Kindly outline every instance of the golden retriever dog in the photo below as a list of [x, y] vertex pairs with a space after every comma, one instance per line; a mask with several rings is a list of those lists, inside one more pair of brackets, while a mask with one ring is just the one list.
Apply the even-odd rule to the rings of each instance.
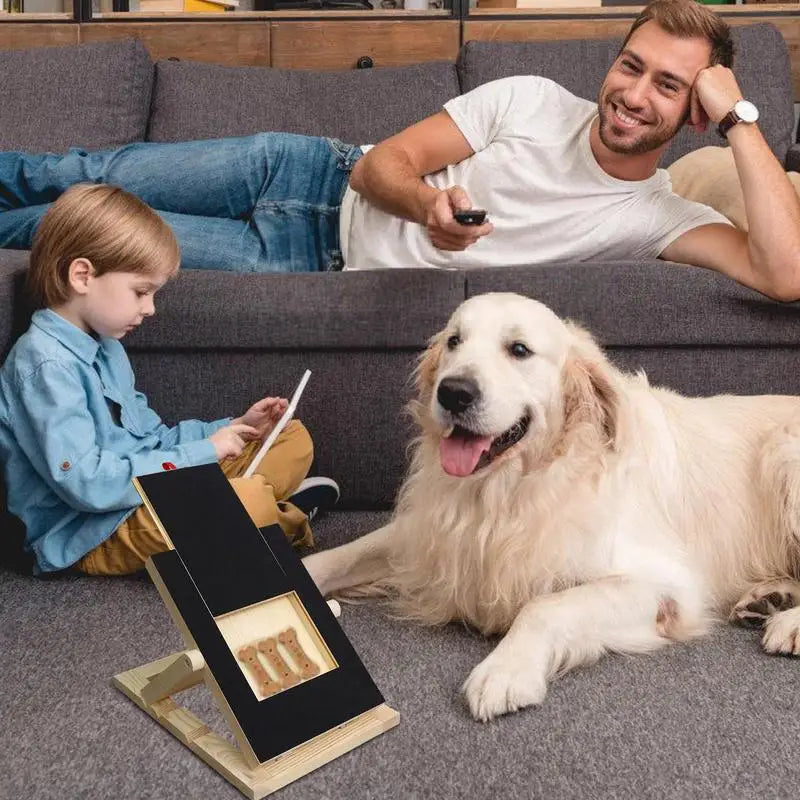
[[466, 300], [428, 347], [417, 369], [418, 398], [411, 406], [420, 429], [409, 470], [390, 524], [347, 545], [306, 557], [304, 564], [324, 595], [387, 594], [400, 615], [432, 626], [459, 619], [487, 634], [504, 634], [494, 650], [468, 676], [462, 689], [474, 718], [485, 720], [544, 701], [549, 679], [609, 652], [641, 653], [706, 632], [713, 621], [724, 618], [764, 627], [763, 644], [768, 652], [800, 655], [800, 582], [800, 399], [782, 396], [688, 398], [669, 390], [650, 386], [644, 374], [627, 375], [612, 366], [590, 335], [536, 301], [518, 295], [491, 293]]

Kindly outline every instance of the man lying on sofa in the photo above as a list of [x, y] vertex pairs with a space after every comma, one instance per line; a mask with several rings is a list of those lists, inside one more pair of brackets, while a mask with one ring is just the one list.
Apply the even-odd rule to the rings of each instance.
[[[280, 133], [173, 144], [139, 143], [96, 154], [75, 150], [65, 155], [0, 154], [0, 247], [27, 248], [46, 206], [71, 184], [82, 181], [115, 183], [140, 196], [163, 215], [178, 236], [184, 267], [256, 271], [307, 271], [346, 268], [510, 266], [554, 261], [657, 257], [714, 269], [777, 299], [800, 298], [800, 201], [757, 126], [758, 109], [744, 99], [731, 69], [733, 47], [725, 21], [694, 0], [654, 0], [636, 19], [601, 88], [597, 105], [576, 97], [550, 80], [526, 75], [494, 81], [449, 101], [443, 110], [368, 150], [334, 140]], [[710, 121], [726, 135], [734, 154], [749, 221], [749, 233], [742, 232], [709, 207], [680, 198], [672, 192], [667, 173], [656, 167], [670, 140], [685, 123], [703, 131]], [[485, 207], [490, 217], [480, 225], [465, 225], [454, 219], [454, 211], [472, 206]]]

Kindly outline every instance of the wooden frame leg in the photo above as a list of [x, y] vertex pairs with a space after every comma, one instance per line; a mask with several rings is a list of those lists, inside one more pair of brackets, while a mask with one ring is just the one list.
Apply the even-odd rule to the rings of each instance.
[[400, 723], [398, 712], [383, 704], [254, 768], [247, 764], [238, 747], [216, 734], [201, 720], [188, 710], [174, 701], [170, 694], [197, 684], [205, 678], [206, 667], [199, 650], [186, 650], [113, 676], [112, 684], [251, 800], [258, 800]]

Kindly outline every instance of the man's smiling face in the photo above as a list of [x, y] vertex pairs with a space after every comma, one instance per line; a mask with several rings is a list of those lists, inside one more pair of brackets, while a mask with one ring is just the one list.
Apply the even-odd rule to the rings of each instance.
[[702, 37], [680, 38], [666, 32], [655, 21], [649, 21], [635, 31], [610, 69], [601, 88], [598, 101], [600, 140], [610, 150], [617, 153], [640, 154], [655, 150], [669, 141], [689, 117], [692, 86], [699, 72], [709, 66], [711, 44]]

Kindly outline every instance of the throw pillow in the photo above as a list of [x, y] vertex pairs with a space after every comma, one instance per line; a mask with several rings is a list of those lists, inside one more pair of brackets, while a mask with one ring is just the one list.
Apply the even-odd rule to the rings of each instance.
[[[672, 181], [673, 191], [680, 196], [709, 206], [725, 216], [738, 228], [747, 231], [748, 226], [743, 195], [732, 151], [729, 147], [707, 146], [690, 152], [674, 162], [667, 169]], [[800, 173], [788, 171], [787, 175], [800, 196]]]

